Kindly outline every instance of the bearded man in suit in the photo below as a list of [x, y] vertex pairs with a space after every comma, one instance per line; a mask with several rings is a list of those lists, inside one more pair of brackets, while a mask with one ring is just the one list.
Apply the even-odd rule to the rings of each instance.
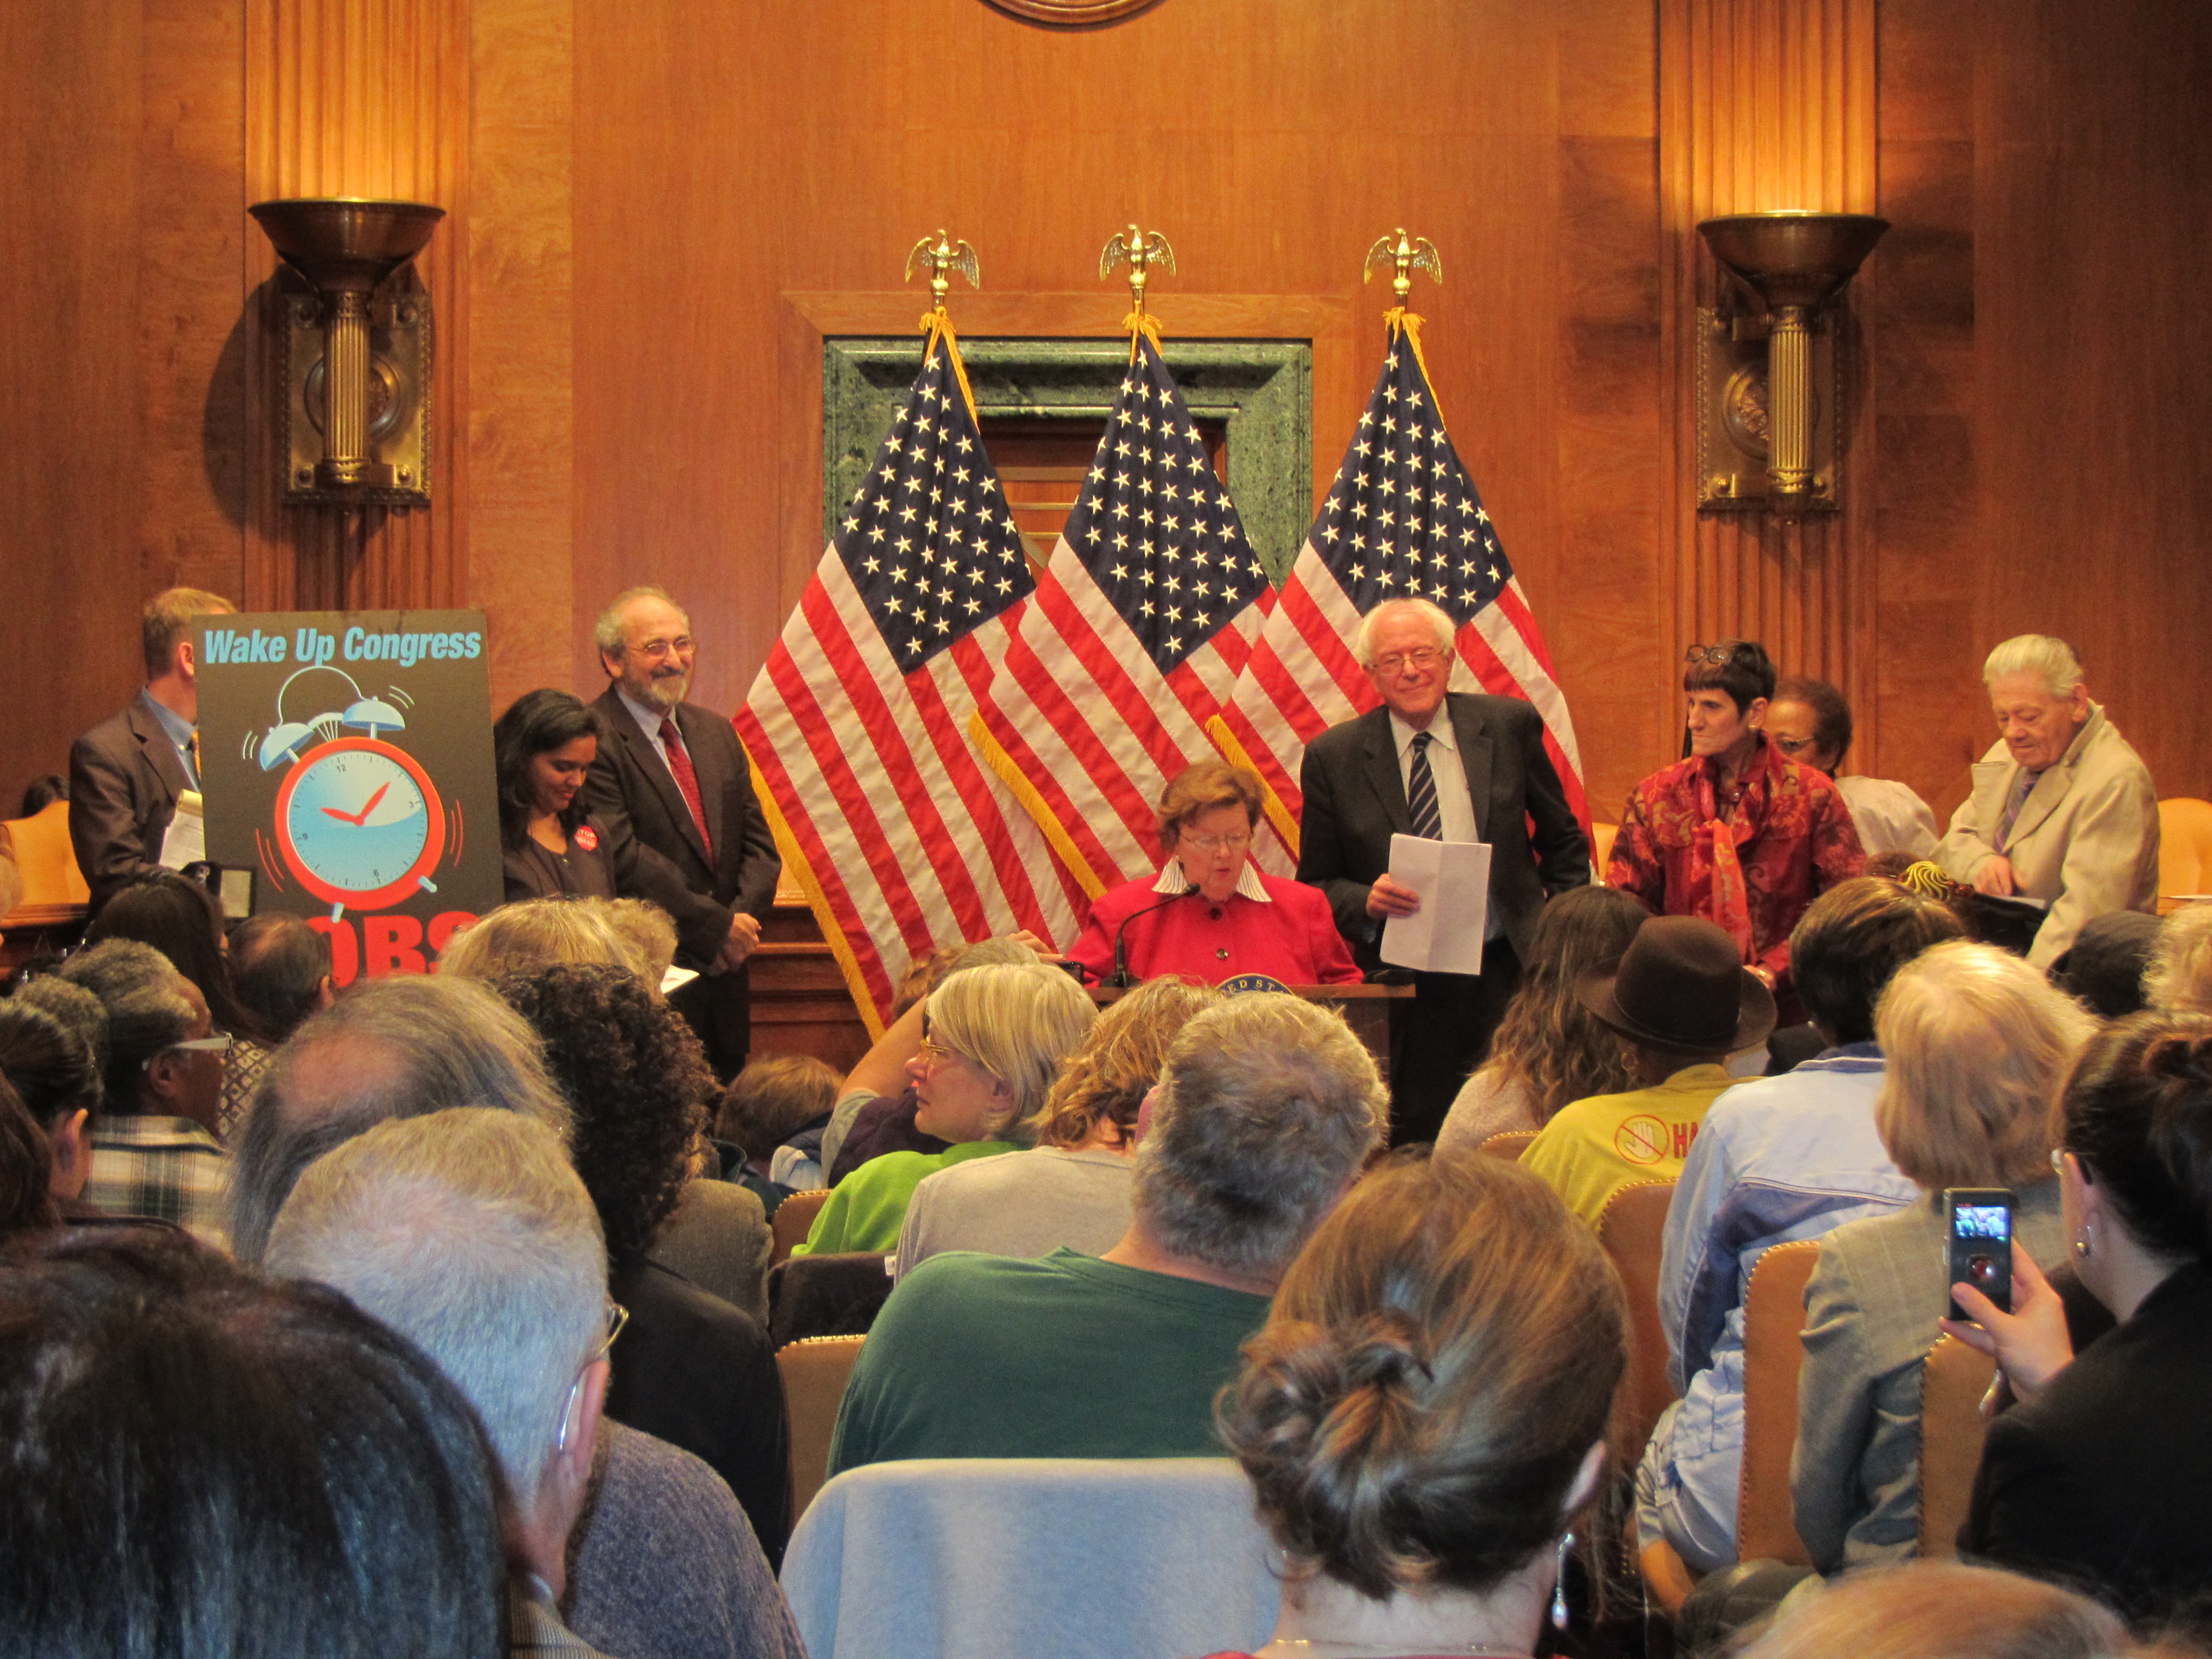
[[1300, 780], [1304, 799], [1298, 878], [1327, 893], [1339, 927], [1363, 969], [1377, 969], [1383, 922], [1419, 911], [1419, 895], [1389, 875], [1390, 836], [1400, 833], [1492, 845], [1488, 928], [1480, 975], [1417, 972], [1413, 1005], [1393, 1009], [1392, 1143], [1432, 1140], [1457, 1090], [1486, 1054], [1548, 896], [1591, 880], [1588, 843], [1544, 744], [1544, 726], [1534, 707], [1517, 698], [1447, 691], [1455, 654], [1450, 617], [1427, 601], [1401, 599], [1379, 605], [1362, 621], [1354, 651], [1383, 705], [1324, 732], [1306, 748]]
[[184, 792], [198, 789], [197, 653], [191, 624], [200, 615], [232, 613], [230, 600], [206, 591], [177, 586], [153, 596], [143, 607], [141, 642], [147, 681], [133, 702], [76, 738], [70, 751], [70, 833], [77, 862], [89, 886], [91, 911], [95, 917], [110, 898], [136, 880], [160, 868], [165, 838]]
[[743, 1067], [750, 1042], [747, 963], [775, 891], [781, 860], [753, 787], [748, 758], [728, 719], [685, 701], [696, 656], [687, 616], [664, 591], [648, 586], [619, 594], [598, 620], [594, 639], [611, 684], [593, 705], [607, 733], [586, 779], [587, 808], [610, 819], [626, 817], [638, 851], [635, 884], [623, 895], [648, 898], [671, 910], [678, 933], [678, 963], [700, 974], [669, 998], [701, 1036], [714, 1068], [726, 1082]]

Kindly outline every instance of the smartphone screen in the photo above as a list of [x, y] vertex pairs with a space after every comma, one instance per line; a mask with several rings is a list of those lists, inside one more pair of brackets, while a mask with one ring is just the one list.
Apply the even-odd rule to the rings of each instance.
[[2013, 1193], [2007, 1189], [1952, 1188], [1944, 1194], [1947, 1225], [1947, 1296], [1951, 1319], [1969, 1318], [1954, 1297], [1948, 1297], [1948, 1286], [1963, 1282], [1973, 1285], [2004, 1311], [2011, 1311]]

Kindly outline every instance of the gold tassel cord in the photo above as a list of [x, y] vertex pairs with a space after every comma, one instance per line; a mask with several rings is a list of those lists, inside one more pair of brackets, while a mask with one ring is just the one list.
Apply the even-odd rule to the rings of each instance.
[[1251, 762], [1247, 752], [1218, 715], [1210, 716], [1204, 729], [1224, 760], [1261, 779], [1263, 812], [1293, 858], [1299, 854], [1300, 844], [1297, 825], [1275, 791]]
[[975, 403], [958, 347], [957, 333], [947, 313], [939, 308], [922, 316], [920, 325], [926, 335], [924, 359], [926, 363], [940, 339], [945, 343], [955, 375], [961, 388], [970, 419], [981, 426]]
[[1164, 351], [1163, 337], [1157, 319], [1146, 312], [1133, 310], [1122, 319], [1121, 326], [1131, 334], [1131, 362], [1134, 363], [1139, 355], [1139, 337], [1150, 339], [1156, 351]]
[[1036, 788], [1024, 775], [1019, 766], [990, 732], [980, 711], [971, 714], [969, 728], [970, 744], [976, 755], [1008, 790], [1036, 823], [1051, 847], [1091, 899], [1097, 899], [1108, 885], [1096, 872]]
[[872, 1041], [881, 1036], [885, 1024], [866, 986], [866, 978], [851, 941], [836, 921], [829, 900], [757, 763], [750, 763], [756, 798], [761, 805], [786, 867], [796, 875], [819, 929], [843, 975], [854, 1002]]
[[1404, 306], [1387, 309], [1382, 317], [1388, 332], [1393, 339], [1401, 335], [1411, 347], [1424, 381], [1427, 385], [1438, 423], [1447, 426], [1431, 375], [1427, 368], [1420, 339], [1420, 331], [1425, 319]]

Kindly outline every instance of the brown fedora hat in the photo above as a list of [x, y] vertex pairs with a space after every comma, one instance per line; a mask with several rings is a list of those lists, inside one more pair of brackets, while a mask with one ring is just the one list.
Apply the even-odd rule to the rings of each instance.
[[1618, 963], [1588, 973], [1577, 983], [1577, 994], [1594, 1016], [1607, 1027], [1640, 1043], [1687, 1053], [1733, 1053], [1759, 1043], [1773, 1030], [1778, 1015], [1772, 994], [1759, 977], [1741, 965], [1736, 946], [1727, 933], [1711, 921], [1691, 916], [1658, 916], [1642, 924]]

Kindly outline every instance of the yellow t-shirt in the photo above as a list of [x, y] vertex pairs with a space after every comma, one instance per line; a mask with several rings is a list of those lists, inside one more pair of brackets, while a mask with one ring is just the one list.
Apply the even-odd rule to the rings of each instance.
[[1564, 1107], [1524, 1152], [1521, 1162], [1556, 1189], [1571, 1209], [1595, 1228], [1607, 1200], [1625, 1186], [1650, 1180], [1676, 1181], [1711, 1102], [1735, 1081], [1719, 1063], [1699, 1063], [1677, 1072], [1656, 1086], [1619, 1094], [1588, 1097]]

